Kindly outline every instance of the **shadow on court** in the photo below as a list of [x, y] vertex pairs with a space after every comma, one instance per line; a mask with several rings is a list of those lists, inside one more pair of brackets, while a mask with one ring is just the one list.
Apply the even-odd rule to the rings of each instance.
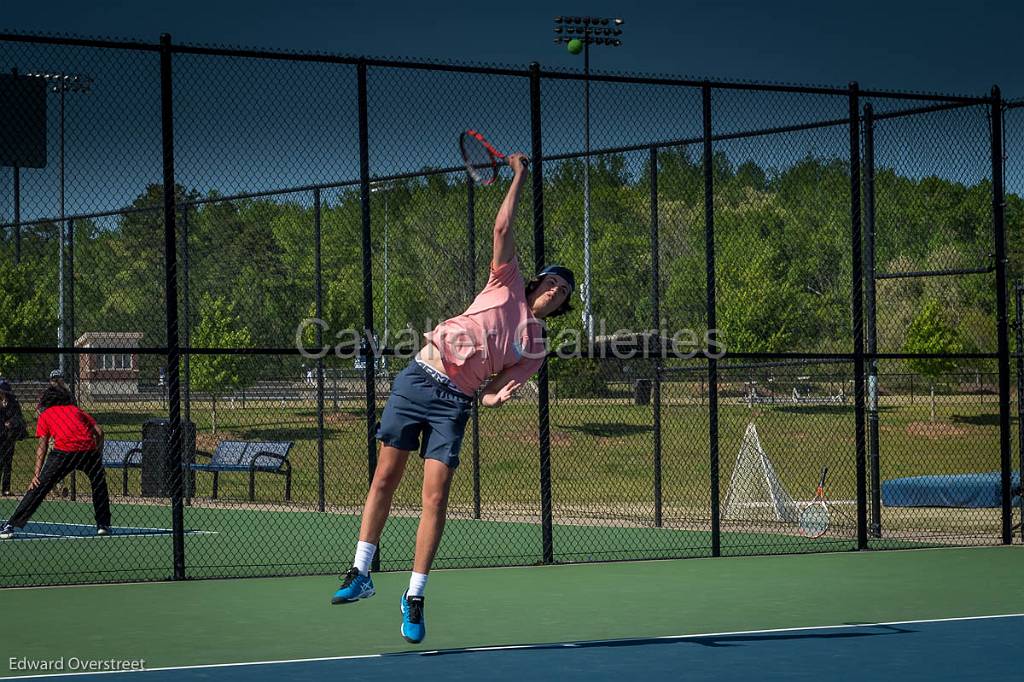
[[622, 423], [588, 423], [577, 425], [556, 425], [556, 428], [567, 431], [573, 431], [596, 437], [622, 437], [635, 435], [652, 432], [654, 427], [650, 426]]
[[991, 426], [998, 427], [1000, 422], [1000, 416], [997, 412], [993, 414], [963, 415], [954, 414], [950, 418], [950, 422], [958, 424], [963, 424], [977, 426]]
[[[668, 638], [637, 638], [540, 644], [508, 645], [497, 647], [489, 651], [534, 651], [601, 648], [609, 649], [655, 645], [697, 644], [706, 647], [716, 648], [740, 646], [749, 643], [793, 641], [797, 642], [818, 640], [835, 641], [861, 639], [902, 634], [913, 634], [917, 630], [889, 625], [849, 624], [858, 627], [873, 627], [880, 631], [866, 632], [858, 630], [817, 632], [813, 631], [685, 636]], [[441, 650], [421, 652], [411, 651], [382, 654], [383, 657], [422, 656], [445, 656], [459, 654], [478, 654], [489, 649], [485, 647]]]

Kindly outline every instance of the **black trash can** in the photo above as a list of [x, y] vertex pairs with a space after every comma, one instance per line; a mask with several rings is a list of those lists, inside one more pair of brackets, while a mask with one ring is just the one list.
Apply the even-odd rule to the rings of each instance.
[[637, 379], [634, 385], [634, 399], [636, 405], [646, 405], [650, 403], [652, 387], [652, 383], [650, 379]]
[[170, 422], [166, 419], [152, 419], [144, 422], [142, 434], [142, 462], [141, 493], [143, 497], [170, 497], [173, 491], [177, 476], [184, 475], [185, 485], [182, 489], [183, 497], [190, 497], [194, 475], [188, 465], [195, 461], [196, 430], [194, 423], [182, 421], [181, 463], [172, 462], [169, 441]]

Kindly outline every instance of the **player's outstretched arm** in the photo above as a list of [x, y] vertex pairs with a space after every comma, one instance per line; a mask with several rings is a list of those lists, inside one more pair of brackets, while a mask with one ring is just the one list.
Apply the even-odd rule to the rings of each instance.
[[49, 435], [40, 436], [36, 451], [36, 459], [34, 469], [34, 474], [28, 489], [32, 489], [40, 485], [40, 477], [43, 465], [48, 452], [49, 440]]
[[512, 260], [515, 255], [514, 222], [519, 196], [527, 174], [527, 157], [520, 153], [514, 153], [507, 157], [510, 166], [514, 172], [514, 177], [508, 191], [495, 219], [493, 242], [492, 267], [497, 267]]

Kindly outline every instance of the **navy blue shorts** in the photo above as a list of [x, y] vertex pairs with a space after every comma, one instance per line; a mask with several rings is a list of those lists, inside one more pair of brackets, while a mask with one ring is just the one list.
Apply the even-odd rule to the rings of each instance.
[[459, 454], [467, 422], [471, 413], [472, 399], [435, 379], [414, 360], [395, 378], [390, 395], [377, 426], [376, 438], [386, 445], [409, 451], [419, 450], [421, 457], [441, 461], [454, 470], [459, 465]]

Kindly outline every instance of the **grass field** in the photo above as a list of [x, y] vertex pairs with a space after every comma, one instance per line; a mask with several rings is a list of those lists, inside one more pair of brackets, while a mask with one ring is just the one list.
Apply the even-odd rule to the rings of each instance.
[[[552, 495], [556, 560], [568, 561], [709, 555], [710, 549], [710, 473], [707, 406], [664, 389], [661, 415], [663, 528], [655, 528], [652, 408], [623, 401], [562, 400], [551, 403]], [[293, 502], [284, 504], [282, 477], [258, 475], [256, 502], [248, 502], [246, 474], [222, 475], [219, 500], [210, 500], [211, 476], [200, 473], [193, 507], [186, 508], [186, 527], [211, 532], [185, 538], [190, 576], [331, 572], [338, 569], [337, 558], [350, 555], [367, 481], [365, 423], [358, 403], [343, 403], [325, 413], [325, 514], [317, 512], [317, 427], [315, 410], [305, 405], [249, 401], [244, 409], [221, 403], [214, 435], [207, 403], [192, 404], [200, 449], [211, 450], [221, 438], [293, 440]], [[811, 499], [821, 466], [830, 467], [828, 494], [834, 505], [834, 528], [821, 540], [806, 541], [786, 525], [726, 521], [723, 526], [723, 553], [746, 554], [852, 549], [855, 545], [854, 507], [844, 503], [855, 498], [854, 412], [852, 405], [753, 406], [729, 402], [720, 407], [720, 475], [723, 500], [746, 426], [752, 420], [782, 482], [797, 500]], [[472, 431], [467, 429], [461, 467], [452, 491], [452, 519], [438, 558], [438, 566], [530, 564], [541, 559], [537, 405], [523, 401], [495, 411], [481, 409], [479, 427], [480, 519], [474, 518]], [[998, 404], [967, 397], [939, 402], [936, 422], [931, 422], [927, 400], [913, 405], [883, 403], [880, 413], [882, 479], [921, 474], [951, 474], [998, 470]], [[85, 580], [153, 579], [169, 574], [170, 537], [112, 538], [107, 546], [90, 539], [25, 541], [3, 547], [3, 582], [63, 582], [69, 574]], [[999, 542], [999, 510], [882, 509], [883, 538], [872, 542], [878, 547]], [[422, 468], [412, 465], [397, 494], [394, 517], [385, 534], [384, 568], [404, 568], [410, 560]], [[109, 471], [108, 477], [115, 504], [115, 526], [170, 527], [169, 510], [160, 500], [139, 499], [139, 471], [130, 471], [128, 498], [121, 495], [120, 471]], [[139, 439], [143, 421], [167, 414], [157, 404], [132, 407], [100, 405], [90, 407], [111, 439]], [[88, 483], [79, 476], [80, 501], [50, 499], [35, 520], [89, 523]], [[14, 490], [24, 489], [31, 475], [32, 440], [17, 446]], [[5, 499], [0, 508], [8, 515], [15, 502]]]
[[[654, 442], [651, 407], [617, 401], [553, 401], [550, 410], [552, 465], [555, 503], [599, 505], [628, 508], [651, 504]], [[854, 411], [852, 405], [754, 406], [727, 404], [719, 408], [720, 464], [724, 491], [747, 424], [754, 420], [764, 447], [785, 487], [798, 499], [812, 496], [820, 466], [830, 466], [829, 496], [836, 501], [855, 497]], [[883, 479], [920, 474], [950, 474], [998, 470], [998, 404], [961, 401], [940, 403], [937, 422], [930, 422], [928, 404], [881, 406], [881, 467]], [[481, 494], [485, 504], [511, 505], [539, 503], [537, 405], [523, 402], [493, 410], [481, 409], [479, 426]], [[212, 433], [209, 406], [197, 402], [192, 409], [200, 449], [211, 450], [222, 439], [266, 439], [295, 441], [291, 454], [294, 469], [293, 494], [296, 504], [317, 503], [317, 428], [315, 411], [309, 407], [250, 401], [246, 409], [217, 408], [218, 433]], [[666, 506], [698, 507], [709, 498], [710, 474], [707, 406], [693, 403], [674, 404], [668, 395], [661, 414], [664, 494]], [[329, 505], [361, 505], [367, 474], [364, 416], [359, 405], [352, 402], [325, 413], [325, 486]], [[140, 439], [144, 420], [167, 416], [159, 406], [99, 405], [90, 408], [112, 439]], [[452, 502], [457, 505], [471, 503], [472, 435], [468, 428]], [[24, 489], [30, 479], [35, 441], [19, 442], [15, 457], [14, 490]], [[247, 477], [228, 475], [221, 478], [221, 495], [227, 499], [247, 496]], [[257, 481], [260, 500], [280, 502], [284, 481], [262, 475]], [[398, 491], [399, 504], [416, 504], [419, 487], [416, 468], [410, 466], [408, 480]], [[210, 477], [201, 474], [197, 485], [200, 495], [210, 494]], [[138, 491], [137, 472], [131, 472], [130, 490]]]

